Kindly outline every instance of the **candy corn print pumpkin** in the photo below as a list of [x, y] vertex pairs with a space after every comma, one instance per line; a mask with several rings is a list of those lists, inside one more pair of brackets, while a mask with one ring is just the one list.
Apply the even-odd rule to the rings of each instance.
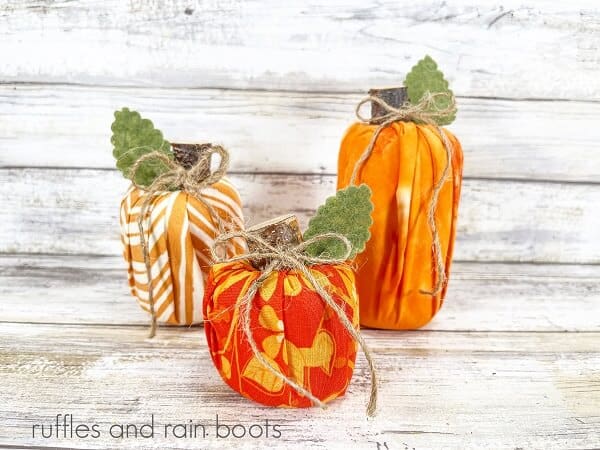
[[[160, 131], [155, 129], [149, 119], [142, 119], [138, 113], [124, 109], [115, 113], [112, 141], [118, 168], [134, 182], [122, 199], [120, 211], [121, 239], [128, 272], [129, 285], [141, 308], [152, 315], [153, 322], [186, 325], [202, 322], [202, 301], [206, 276], [210, 263], [210, 252], [215, 236], [224, 230], [243, 228], [241, 201], [237, 190], [223, 174], [227, 168], [228, 155], [222, 147], [209, 144], [171, 144], [164, 140]], [[243, 242], [231, 241], [224, 251], [230, 257], [244, 250]], [[211, 158], [214, 154], [220, 156], [220, 166], [215, 172], [211, 172]]]
[[371, 96], [362, 102], [371, 104], [371, 119], [364, 119], [360, 114], [360, 104], [356, 111], [360, 121], [350, 126], [342, 140], [338, 165], [338, 188], [342, 189], [351, 184], [365, 183], [371, 188], [374, 207], [371, 237], [364, 251], [356, 259], [361, 324], [368, 327], [388, 329], [415, 329], [427, 324], [442, 306], [446, 290], [454, 244], [462, 177], [463, 157], [460, 143], [453, 134], [440, 127], [453, 121], [455, 114], [454, 99], [447, 82], [431, 58], [427, 57], [416, 65], [406, 78], [405, 87], [370, 91]]
[[[242, 234], [247, 241], [249, 250], [247, 254], [225, 259], [212, 266], [204, 300], [205, 331], [212, 359], [223, 380], [233, 389], [245, 397], [268, 406], [283, 407], [306, 407], [324, 404], [344, 395], [352, 377], [358, 345], [366, 347], [359, 332], [359, 312], [354, 273], [346, 261], [364, 246], [371, 220], [368, 186], [342, 191], [321, 208], [302, 237], [295, 216], [286, 216], [251, 228], [244, 233], [231, 233], [217, 238], [217, 244]], [[331, 218], [348, 213], [354, 223], [348, 220], [345, 227]], [[375, 402], [373, 396], [368, 413], [374, 414]], [[373, 370], [370, 354], [365, 352]]]

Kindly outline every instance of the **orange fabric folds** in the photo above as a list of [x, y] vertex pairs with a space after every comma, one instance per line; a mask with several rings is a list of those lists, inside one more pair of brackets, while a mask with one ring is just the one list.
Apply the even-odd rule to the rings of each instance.
[[[144, 222], [144, 231], [149, 245], [154, 302], [158, 322], [185, 325], [202, 322], [202, 302], [206, 276], [210, 263], [210, 248], [219, 232], [218, 227], [204, 203], [185, 192], [176, 191], [161, 193], [154, 198], [149, 208], [151, 220], [149, 226], [148, 217]], [[144, 311], [149, 312], [147, 273], [140, 240], [137, 220], [145, 198], [144, 191], [132, 186], [122, 201], [120, 211], [121, 238], [124, 249], [124, 256], [128, 266], [128, 277], [131, 291]], [[236, 228], [244, 228], [240, 197], [234, 186], [225, 178], [203, 191], [202, 197], [227, 224]], [[227, 250], [230, 257], [241, 252], [245, 249], [243, 242], [234, 241]]]
[[[250, 322], [253, 337], [266, 360], [277, 370], [306, 389], [321, 401], [326, 402], [344, 395], [353, 374], [357, 345], [334, 312], [324, 302], [304, 276], [291, 269], [272, 272], [252, 300]], [[282, 407], [310, 407], [311, 402], [269, 371], [254, 354], [241, 327], [240, 310], [235, 305], [261, 273], [246, 262], [229, 262], [214, 265], [210, 273], [204, 300], [205, 331], [212, 359], [221, 376], [230, 387], [247, 398], [266, 405]], [[353, 272], [349, 267], [338, 265], [316, 265], [309, 269], [346, 313], [349, 320], [358, 328], [358, 311]]]
[[[407, 122], [395, 122], [382, 131], [370, 156], [358, 173], [356, 184], [366, 183], [371, 187], [374, 207], [371, 237], [364, 252], [356, 257], [361, 324], [368, 327], [391, 329], [415, 329], [428, 323], [440, 308], [446, 291], [446, 287], [435, 297], [419, 291], [433, 291], [438, 276], [432, 248], [432, 235], [427, 216], [434, 186], [438, 182], [447, 163], [446, 151], [435, 127]], [[462, 176], [463, 157], [460, 143], [452, 134], [445, 131], [453, 147], [450, 176], [441, 190], [435, 216], [447, 276], [449, 272], [456, 230], [456, 223]], [[349, 185], [355, 164], [367, 147], [378, 125], [356, 123], [349, 128], [341, 143], [338, 169], [338, 190]]]

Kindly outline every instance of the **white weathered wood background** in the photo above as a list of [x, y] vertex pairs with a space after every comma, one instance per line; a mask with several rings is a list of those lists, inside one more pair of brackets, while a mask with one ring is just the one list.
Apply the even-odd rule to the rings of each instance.
[[[0, 445], [9, 448], [170, 448], [227, 447], [412, 449], [417, 448], [600, 448], [600, 38], [600, 7], [597, 0], [558, 2], [535, 0], [382, 1], [354, 0], [287, 2], [268, 0], [0, 0]], [[368, 87], [399, 84], [407, 69], [427, 52], [439, 62], [458, 96], [459, 116], [451, 128], [461, 138], [465, 153], [465, 177], [454, 268], [445, 307], [427, 329], [414, 332], [364, 332], [380, 366], [380, 415], [372, 421], [363, 417], [369, 379], [361, 356], [349, 394], [326, 410], [269, 410], [246, 401], [225, 386], [210, 363], [202, 328], [160, 330], [156, 340], [146, 340], [146, 318], [128, 294], [118, 240], [117, 208], [127, 184], [114, 169], [109, 139], [113, 111], [125, 105], [141, 110], [172, 140], [214, 140], [232, 149], [232, 177], [244, 196], [249, 223], [291, 210], [304, 220], [334, 188], [338, 142], [353, 118], [353, 107]], [[216, 413], [226, 423], [257, 424], [266, 418], [283, 426], [282, 439], [190, 440], [32, 439], [31, 425], [49, 422], [58, 414], [73, 413], [77, 420], [102, 424], [146, 421], [153, 412], [159, 422], [210, 422]]]

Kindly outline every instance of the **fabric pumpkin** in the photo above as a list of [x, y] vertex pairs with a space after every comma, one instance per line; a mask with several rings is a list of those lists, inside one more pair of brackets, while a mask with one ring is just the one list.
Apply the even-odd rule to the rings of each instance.
[[[149, 236], [149, 248], [152, 265], [152, 279], [155, 308], [158, 322], [185, 325], [202, 322], [202, 302], [207, 271], [211, 262], [210, 249], [219, 230], [208, 209], [202, 201], [187, 193], [180, 191], [159, 193], [150, 204], [151, 223], [148, 227], [148, 216], [144, 221], [145, 236]], [[144, 311], [149, 312], [147, 273], [140, 240], [137, 220], [145, 198], [144, 191], [132, 186], [126, 194], [121, 203], [120, 213], [121, 235], [125, 259], [128, 265], [128, 278], [131, 291]], [[202, 197], [224, 221], [239, 229], [243, 227], [243, 218], [240, 198], [236, 188], [225, 177], [202, 192]], [[228, 255], [232, 256], [245, 250], [245, 245], [241, 240], [231, 242], [227, 249]]]
[[[357, 345], [332, 309], [328, 307], [303, 275], [293, 270], [273, 271], [259, 289], [252, 303], [250, 323], [254, 338], [263, 355], [272, 366], [307, 390], [324, 403], [344, 395], [353, 374]], [[211, 270], [204, 300], [205, 331], [212, 359], [223, 380], [233, 389], [249, 399], [269, 406], [288, 407], [310, 407], [311, 402], [266, 369], [254, 355], [240, 324], [240, 310], [235, 307], [237, 301], [244, 296], [253, 282], [262, 274], [247, 262], [226, 262], [213, 265]], [[335, 302], [343, 308], [352, 324], [358, 329], [358, 305], [352, 269], [342, 265], [316, 265], [309, 268], [315, 277], [331, 294]]]
[[[361, 324], [368, 327], [388, 329], [415, 329], [427, 324], [441, 307], [447, 287], [434, 297], [420, 291], [431, 291], [436, 284], [438, 274], [432, 251], [432, 234], [427, 217], [433, 189], [441, 177], [447, 162], [446, 152], [439, 134], [433, 126], [416, 124], [412, 122], [394, 122], [381, 132], [370, 156], [358, 173], [356, 184], [365, 183], [371, 187], [374, 207], [371, 237], [364, 252], [356, 257], [356, 261]], [[450, 175], [440, 192], [435, 215], [447, 276], [450, 268], [456, 229], [456, 223], [462, 176], [463, 158], [460, 143], [450, 132], [445, 132], [453, 146]], [[342, 140], [338, 164], [338, 190], [349, 185], [355, 164], [366, 149], [378, 125], [355, 123], [348, 130]]]

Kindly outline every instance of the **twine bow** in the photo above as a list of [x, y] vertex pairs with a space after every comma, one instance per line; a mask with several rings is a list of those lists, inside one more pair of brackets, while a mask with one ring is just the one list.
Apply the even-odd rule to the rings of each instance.
[[[253, 300], [260, 287], [274, 271], [286, 268], [298, 271], [309, 281], [328, 307], [332, 309], [353, 339], [358, 342], [365, 355], [369, 368], [371, 379], [371, 387], [369, 400], [367, 408], [367, 415], [371, 417], [375, 415], [377, 404], [377, 380], [375, 366], [369, 349], [360, 332], [356, 329], [348, 318], [343, 308], [335, 302], [331, 295], [317, 280], [308, 267], [313, 264], [341, 264], [348, 260], [352, 249], [352, 244], [345, 236], [335, 233], [327, 233], [316, 236], [295, 246], [289, 246], [275, 247], [259, 237], [243, 231], [237, 231], [224, 234], [217, 238], [212, 248], [213, 258], [218, 262], [232, 262], [244, 260], [260, 261], [266, 259], [271, 261], [256, 280], [251, 284], [246, 292], [236, 303], [235, 308], [240, 311], [242, 328], [245, 336], [255, 356], [265, 369], [311, 401], [315, 405], [326, 408], [325, 404], [306, 389], [274, 367], [264, 358], [253, 336], [250, 320]], [[307, 247], [316, 242], [330, 239], [336, 239], [342, 242], [346, 248], [346, 252], [342, 257], [336, 258], [308, 256], [304, 251]], [[248, 253], [227, 258], [218, 256], [216, 250], [221, 245], [234, 238], [243, 238], [254, 243], [257, 249]]]
[[[202, 202], [217, 225], [221, 234], [225, 230], [221, 218], [211, 205], [202, 198], [202, 190], [219, 181], [226, 173], [229, 163], [229, 155], [226, 149], [218, 145], [211, 145], [204, 152], [200, 154], [197, 162], [189, 169], [183, 167], [163, 152], [155, 151], [143, 155], [135, 162], [130, 171], [130, 177], [135, 187], [143, 191], [145, 197], [140, 209], [140, 213], [137, 220], [142, 250], [148, 281], [148, 297], [151, 320], [149, 337], [153, 338], [156, 334], [157, 316], [155, 309], [150, 254], [148, 242], [150, 237], [149, 232], [151, 224], [151, 215], [149, 209], [152, 202], [160, 193], [169, 190], [180, 190], [186, 192]], [[137, 173], [143, 163], [149, 161], [157, 161], [168, 169], [157, 176], [149, 186], [140, 185], [135, 181]], [[211, 172], [210, 162], [212, 154], [218, 154], [220, 158], [219, 166], [215, 171]], [[144, 220], [148, 215], [148, 239], [146, 239], [144, 227]]]
[[[440, 93], [431, 93], [427, 92], [417, 104], [405, 104], [398, 108], [393, 107], [380, 98], [373, 96], [369, 96], [360, 101], [356, 108], [356, 116], [362, 123], [374, 123], [378, 125], [367, 147], [355, 164], [349, 184], [356, 184], [358, 173], [372, 153], [376, 142], [381, 132], [391, 124], [397, 121], [407, 120], [424, 123], [433, 126], [439, 135], [446, 153], [447, 160], [441, 177], [434, 186], [428, 209], [427, 219], [432, 235], [433, 242], [432, 246], [437, 269], [437, 280], [432, 291], [420, 290], [421, 293], [432, 296], [438, 295], [447, 282], [446, 269], [440, 243], [439, 234], [435, 220], [435, 214], [441, 189], [447, 180], [450, 173], [452, 153], [452, 144], [442, 128], [436, 123], [436, 119], [441, 118], [456, 112], [455, 98], [450, 94], [444, 92]], [[385, 110], [386, 114], [376, 118], [365, 118], [360, 111], [361, 107], [368, 103], [376, 103]], [[435, 101], [440, 98], [448, 99], [448, 106], [444, 108], [438, 108]]]

